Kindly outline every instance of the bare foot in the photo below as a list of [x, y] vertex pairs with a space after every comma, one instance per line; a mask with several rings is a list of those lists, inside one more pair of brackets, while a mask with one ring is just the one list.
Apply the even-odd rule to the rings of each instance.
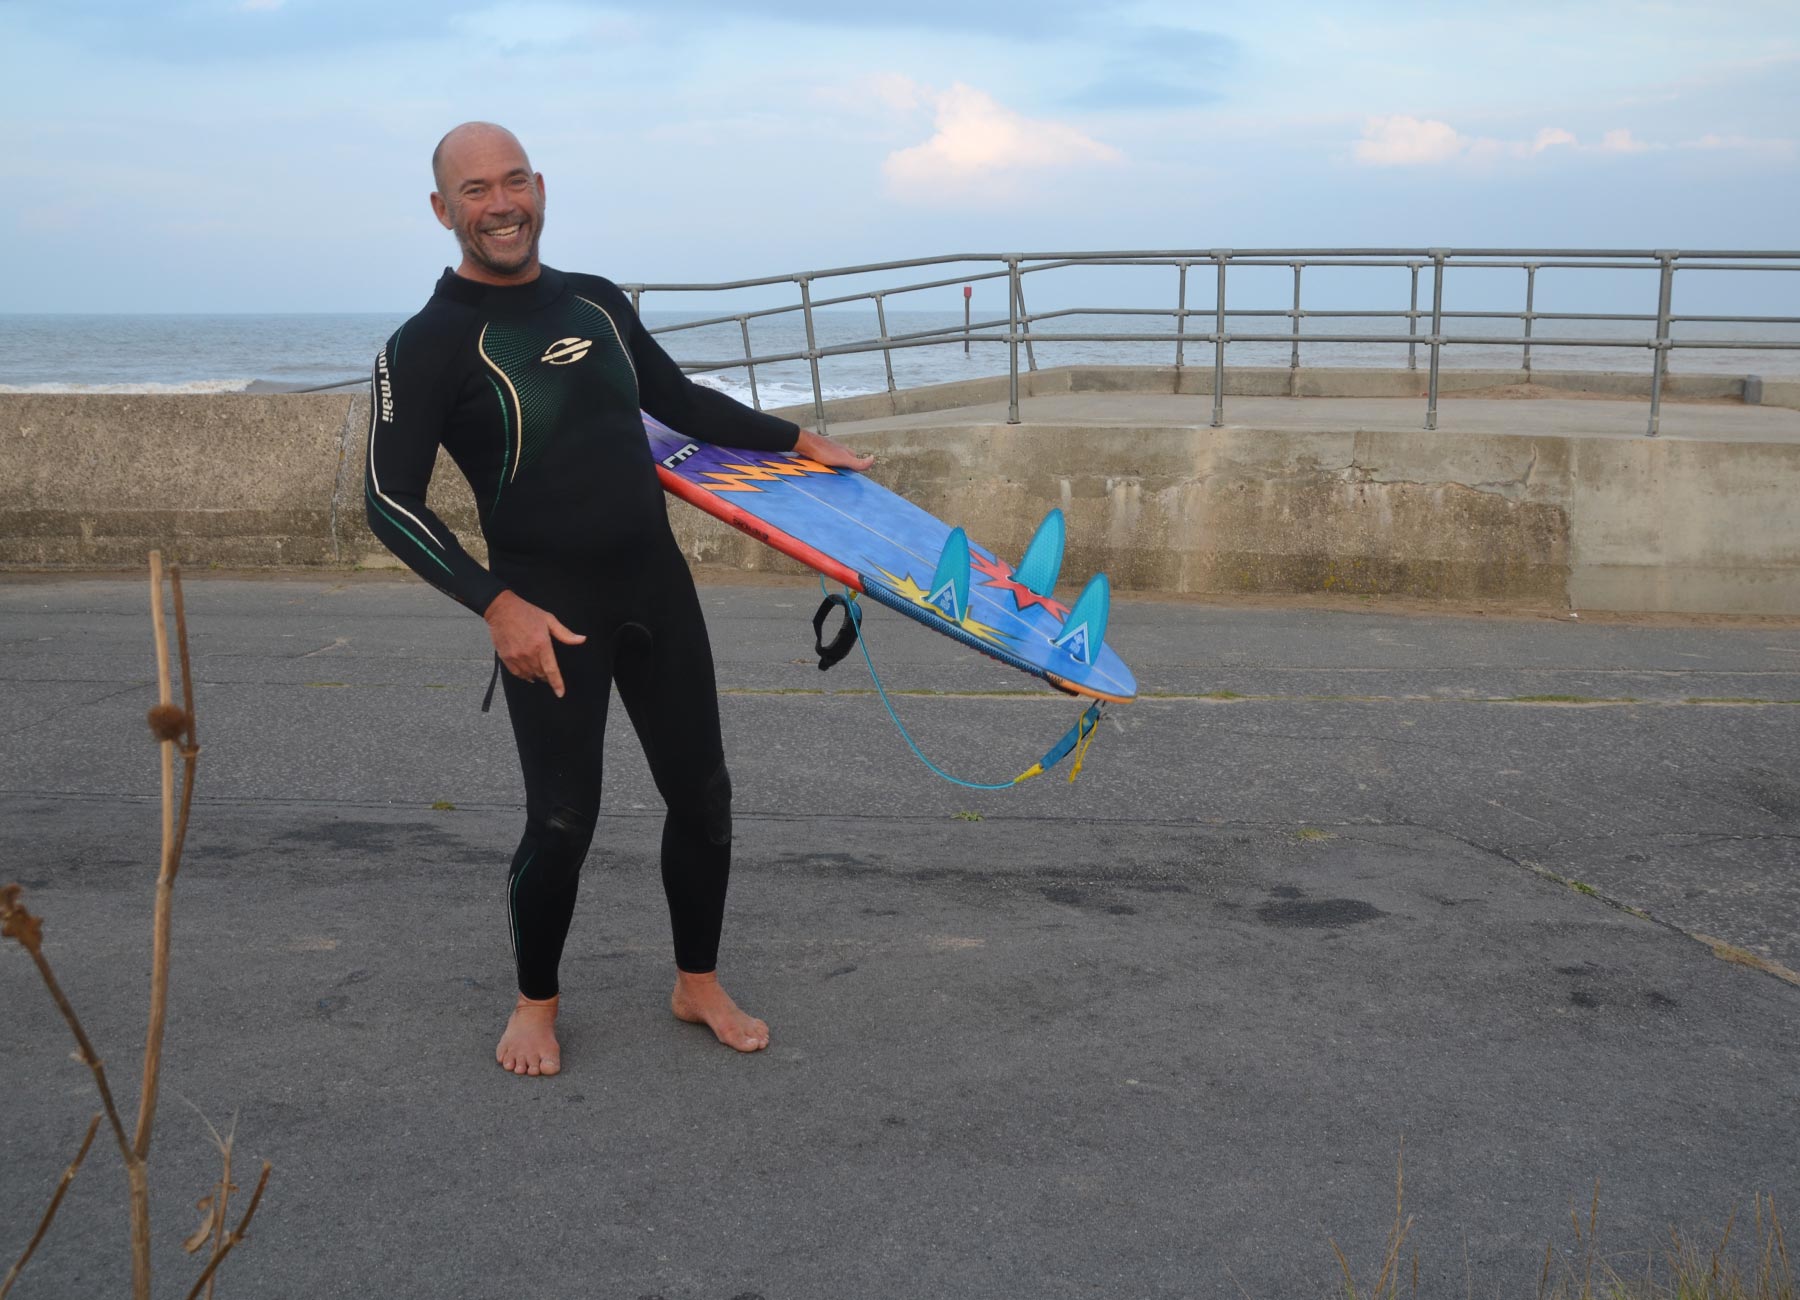
[[559, 1003], [556, 997], [539, 1001], [527, 999], [521, 993], [496, 1050], [496, 1059], [503, 1068], [518, 1075], [556, 1075], [560, 1069], [560, 1049], [553, 1029]]
[[763, 1050], [770, 1042], [770, 1032], [766, 1023], [741, 1010], [720, 985], [715, 972], [696, 974], [679, 971], [671, 998], [671, 1010], [676, 1017], [686, 1022], [709, 1026], [721, 1043], [745, 1053]]

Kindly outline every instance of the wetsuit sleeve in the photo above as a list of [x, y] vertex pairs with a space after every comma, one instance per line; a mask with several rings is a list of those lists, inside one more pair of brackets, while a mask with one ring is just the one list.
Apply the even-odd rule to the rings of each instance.
[[449, 356], [418, 350], [430, 340], [409, 338], [404, 366], [399, 361], [402, 328], [378, 354], [372, 376], [370, 429], [365, 466], [365, 511], [371, 531], [395, 554], [425, 580], [479, 614], [506, 588], [469, 555], [446, 524], [426, 504], [426, 493], [454, 396]]
[[663, 351], [633, 311], [630, 315], [630, 351], [637, 374], [642, 408], [672, 429], [688, 437], [719, 445], [758, 450], [791, 451], [798, 440], [799, 426], [790, 421], [758, 411], [717, 390], [696, 383]]

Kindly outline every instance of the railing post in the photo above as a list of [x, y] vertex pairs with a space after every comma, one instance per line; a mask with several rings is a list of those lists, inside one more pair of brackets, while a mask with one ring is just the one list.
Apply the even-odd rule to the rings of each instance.
[[1531, 346], [1530, 342], [1533, 332], [1535, 275], [1538, 265], [1529, 262], [1526, 266], [1527, 274], [1527, 291], [1525, 307], [1524, 328], [1523, 369], [1529, 384], [1531, 368]]
[[888, 345], [890, 341], [885, 323], [884, 292], [876, 291], [873, 295], [878, 316], [879, 337], [883, 345], [882, 349], [886, 374], [887, 391], [891, 394], [897, 390], [891, 360], [891, 349]]
[[1217, 428], [1223, 425], [1223, 404], [1225, 335], [1226, 271], [1230, 250], [1214, 250], [1213, 256], [1217, 264], [1217, 281], [1214, 344], [1215, 349], [1214, 366], [1214, 399], [1211, 426]]
[[1184, 338], [1185, 334], [1187, 283], [1189, 263], [1185, 261], [1178, 262], [1179, 276], [1175, 362], [1177, 391], [1179, 391], [1180, 372], [1184, 364]]
[[1301, 301], [1301, 279], [1303, 263], [1297, 262], [1293, 264], [1294, 278], [1294, 294], [1291, 320], [1293, 341], [1290, 362], [1290, 371], [1297, 371], [1300, 365], [1299, 337], [1300, 333]]
[[1411, 277], [1411, 292], [1408, 315], [1409, 319], [1409, 337], [1407, 369], [1416, 371], [1416, 348], [1418, 309], [1418, 286], [1420, 262], [1409, 262]]
[[1430, 432], [1436, 429], [1442, 337], [1442, 308], [1445, 255], [1442, 250], [1430, 250], [1434, 266], [1432, 325], [1430, 348], [1428, 407], [1425, 429]]
[[1037, 368], [1035, 361], [1034, 345], [1029, 337], [1031, 328], [1030, 317], [1022, 296], [1022, 276], [1018, 275], [1016, 263], [1012, 281], [1018, 309], [1018, 319], [1023, 324], [1026, 335], [1025, 345], [1029, 371], [1035, 372]]
[[[970, 337], [972, 317], [972, 285], [963, 285], [963, 299], [965, 308], [964, 337], [963, 341], [965, 357], [970, 356]], [[891, 364], [889, 368], [890, 392], [892, 389]], [[880, 295], [876, 295], [879, 307]]]
[[1647, 436], [1654, 437], [1659, 436], [1660, 418], [1660, 400], [1670, 346], [1670, 322], [1672, 295], [1672, 278], [1678, 253], [1671, 251], [1658, 251], [1657, 256], [1661, 264], [1656, 341], [1654, 345], [1655, 358], [1651, 394], [1651, 409]]
[[631, 292], [631, 304], [633, 309], [634, 315], [641, 315], [640, 309], [641, 289], [635, 287]]
[[748, 316], [740, 315], [737, 319], [742, 332], [743, 344], [754, 410], [761, 410], [756, 377], [756, 371], [748, 326]]
[[816, 431], [822, 434], [827, 431], [822, 395], [822, 388], [810, 291], [810, 276], [796, 276], [800, 288], [807, 344], [807, 354], [809, 362], [813, 389]]
[[1020, 424], [1018, 354], [1019, 314], [1020, 299], [1018, 290], [1019, 260], [1016, 256], [1007, 259], [1009, 279], [1009, 328], [1008, 341], [1009, 363], [1009, 410], [1007, 424]]

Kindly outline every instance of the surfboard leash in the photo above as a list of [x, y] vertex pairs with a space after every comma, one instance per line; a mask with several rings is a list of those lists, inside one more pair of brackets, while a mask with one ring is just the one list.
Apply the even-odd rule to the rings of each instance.
[[[820, 670], [826, 670], [847, 656], [852, 641], [860, 648], [877, 692], [893, 723], [917, 759], [940, 778], [964, 788], [985, 791], [1007, 790], [1047, 771], [1072, 752], [1075, 759], [1067, 779], [1072, 784], [1081, 771], [1101, 718], [1104, 702], [1096, 700], [1087, 706], [1076, 722], [1035, 764], [1006, 783], [973, 782], [946, 772], [925, 755], [902, 722], [880, 678], [861, 627], [862, 613], [854, 592], [847, 587], [842, 596], [830, 593], [821, 574], [818, 581], [825, 598], [814, 617], [815, 647], [820, 656]], [[823, 624], [834, 606], [843, 608], [845, 622], [829, 645], [824, 641]]]

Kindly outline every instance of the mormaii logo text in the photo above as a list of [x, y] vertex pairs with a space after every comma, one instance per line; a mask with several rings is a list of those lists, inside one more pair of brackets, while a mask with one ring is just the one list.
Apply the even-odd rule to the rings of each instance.
[[555, 341], [538, 360], [553, 365], [565, 365], [577, 362], [584, 357], [592, 346], [592, 340], [570, 337]]
[[391, 380], [388, 363], [387, 351], [385, 346], [378, 356], [377, 362], [380, 418], [383, 423], [393, 423], [394, 409]]

